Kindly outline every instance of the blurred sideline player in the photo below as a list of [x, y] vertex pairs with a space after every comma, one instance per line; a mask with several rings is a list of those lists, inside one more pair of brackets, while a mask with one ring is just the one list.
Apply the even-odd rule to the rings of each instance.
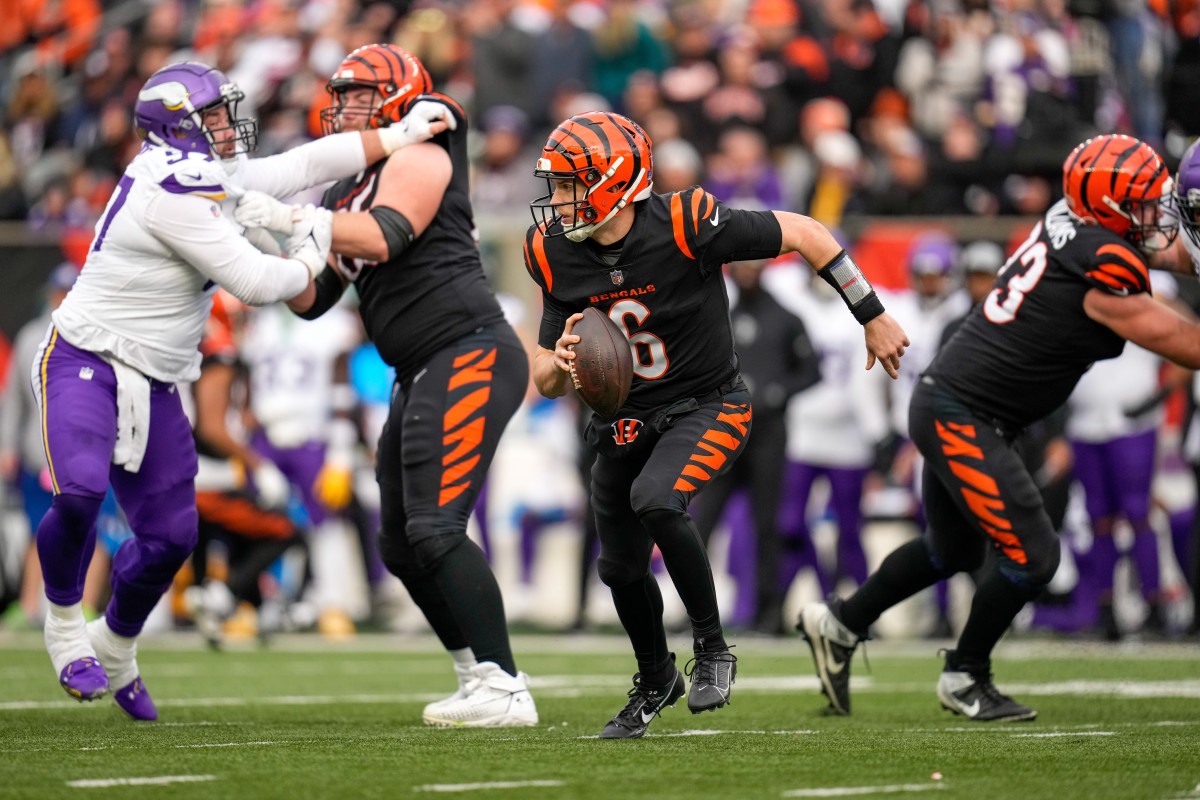
[[248, 370], [250, 407], [255, 427], [252, 437], [254, 452], [273, 463], [299, 492], [308, 517], [308, 544], [313, 582], [310, 590], [318, 612], [318, 630], [327, 637], [340, 638], [353, 635], [356, 629], [348, 611], [349, 579], [360, 567], [350, 547], [344, 511], [352, 500], [353, 478], [359, 435], [352, 414], [358, 401], [349, 383], [348, 357], [360, 340], [360, 326], [351, 311], [338, 306], [316, 320], [304, 321], [280, 304], [259, 309], [247, 322], [242, 358]]
[[[504, 316], [482, 270], [469, 197], [465, 115], [454, 101], [434, 91], [428, 72], [413, 55], [392, 45], [367, 45], [350, 53], [327, 84], [333, 104], [321, 114], [326, 130], [391, 129], [410, 106], [435, 105], [454, 114], [451, 129], [329, 189], [322, 204], [335, 210], [333, 227], [335, 264], [319, 275], [314, 287], [288, 304], [305, 319], [315, 319], [333, 307], [351, 281], [356, 285], [364, 327], [385, 361], [396, 368], [398, 377], [390, 414], [376, 453], [382, 508], [381, 555], [389, 570], [400, 578], [453, 659], [460, 687], [452, 696], [424, 708], [423, 721], [438, 726], [530, 726], [539, 720], [526, 675], [518, 671], [511, 650], [500, 589], [481, 549], [467, 538], [467, 523], [505, 425], [521, 403], [528, 378], [528, 356]], [[240, 221], [284, 231], [290, 226], [293, 210], [263, 195], [249, 194], [239, 204]]]
[[534, 172], [547, 181], [548, 193], [530, 204], [535, 222], [526, 235], [525, 256], [528, 272], [542, 289], [543, 313], [533, 371], [535, 386], [548, 398], [567, 393], [577, 337], [572, 331], [584, 308], [595, 307], [623, 328], [634, 349], [634, 385], [616, 420], [593, 417], [584, 436], [597, 454], [590, 489], [601, 545], [598, 574], [609, 588], [638, 663], [627, 705], [602, 729], [601, 738], [641, 738], [654, 717], [684, 694], [685, 683], [665, 640], [662, 595], [649, 566], [656, 545], [691, 620], [694, 659], [685, 670], [693, 676], [687, 704], [694, 714], [728, 704], [737, 664], [725, 640], [709, 561], [687, 507], [702, 487], [728, 470], [742, 450], [752, 423], [750, 396], [739, 373], [721, 265], [730, 261], [769, 258], [796, 250], [837, 288], [865, 331], [868, 368], [878, 360], [894, 378], [908, 341], [851, 259], [824, 227], [807, 217], [785, 212], [749, 212], [728, 208], [698, 186], [670, 195], [654, 195], [651, 141], [639, 125], [626, 117], [604, 112], [589, 112], [567, 119], [550, 134]]
[[[823, 281], [810, 281], [807, 276], [785, 273], [780, 277], [805, 278], [808, 287], [789, 285], [776, 296], [804, 322], [819, 361], [820, 381], [812, 388], [794, 397], [788, 407], [787, 444], [788, 456], [779, 526], [785, 538], [783, 586], [789, 586], [803, 566], [812, 568], [824, 593], [833, 591], [841, 580], [851, 579], [856, 587], [867, 578], [867, 563], [862, 544], [864, 482], [874, 462], [875, 443], [884, 439], [889, 427], [885, 393], [879, 389], [879, 374], [859, 369], [861, 333], [854, 321], [847, 318], [837, 292]], [[815, 483], [822, 478], [829, 484], [829, 507], [835, 518], [837, 532], [836, 561], [832, 575], [821, 564], [814, 549], [809, 520], [809, 502]]]
[[[135, 719], [154, 720], [158, 713], [138, 672], [136, 642], [145, 620], [196, 543], [198, 526], [195, 498], [196, 451], [175, 384], [199, 377], [198, 347], [218, 284], [246, 303], [261, 304], [299, 295], [326, 261], [330, 236], [329, 218], [311, 207], [297, 211], [294, 235], [284, 243], [286, 259], [262, 253], [242, 238], [218, 205], [247, 186], [285, 193], [354, 173], [409, 140], [384, 145], [379, 134], [353, 135], [257, 162], [237, 159], [256, 144], [256, 123], [235, 116], [242, 93], [220, 72], [197, 62], [181, 62], [159, 69], [141, 88], [133, 115], [145, 145], [123, 174], [98, 224], [81, 276], [54, 316], [31, 377], [42, 414], [44, 444], [55, 496], [40, 525], [37, 538], [49, 608], [44, 637], [56, 673], [66, 692], [83, 701], [101, 697], [114, 685], [117, 704]], [[91, 556], [100, 503], [110, 482], [135, 534], [113, 558], [112, 597], [103, 618], [86, 627], [81, 609], [82, 577]]]
[[[78, 277], [79, 271], [71, 262], [64, 262], [53, 270], [45, 287], [46, 309], [19, 329], [13, 345], [10, 374], [0, 405], [0, 478], [19, 491], [30, 532], [35, 535], [39, 523], [51, 504], [53, 491], [40, 429], [39, 412], [26, 379], [33, 367], [39, 347], [51, 322], [51, 314], [60, 304]], [[40, 565], [35, 539], [31, 535], [24, 559], [19, 602], [15, 610], [24, 624], [40, 626], [42, 621], [41, 599], [43, 595]], [[5, 618], [12, 620], [11, 611]]]
[[751, 598], [751, 630], [773, 636], [784, 634], [780, 531], [778, 523], [788, 436], [786, 414], [789, 400], [819, 382], [819, 363], [804, 322], [783, 307], [762, 284], [766, 260], [732, 262], [726, 270], [738, 293], [730, 312], [731, 326], [743, 376], [753, 401], [755, 433], [729, 471], [718, 477], [699, 502], [695, 523], [706, 547], [734, 492], [741, 490], [749, 497], [749, 513], [731, 515], [731, 552], [739, 543], [754, 554], [748, 587], [738, 586], [738, 596]]
[[1023, 428], [1060, 407], [1091, 363], [1120, 354], [1127, 339], [1186, 366], [1200, 367], [1200, 325], [1152, 298], [1146, 255], [1166, 249], [1175, 237], [1171, 176], [1153, 148], [1128, 136], [1104, 135], [1082, 142], [1064, 161], [1064, 199], [1052, 207], [999, 273], [993, 290], [936, 358], [917, 386], [910, 412], [910, 433], [924, 457], [924, 504], [929, 523], [926, 535], [897, 548], [852, 596], [805, 607], [798, 625], [810, 645], [820, 681], [833, 713], [849, 714], [850, 658], [877, 618], [890, 606], [958, 572], [978, 569], [990, 545], [997, 563], [980, 581], [956, 649], [949, 650], [935, 691], [943, 707], [977, 721], [1030, 721], [1038, 713], [1000, 692], [992, 682], [991, 653], [1017, 613], [1049, 583], [1060, 562], [1057, 534], [1015, 442]]
[[[264, 602], [259, 583], [264, 572], [288, 549], [303, 545], [297, 526], [287, 513], [289, 487], [287, 479], [266, 458], [247, 445], [243, 420], [246, 409], [246, 368], [239, 355], [247, 309], [235, 298], [223, 290], [213, 297], [213, 309], [200, 347], [203, 358], [200, 376], [192, 386], [194, 432], [198, 454], [197, 499], [200, 535], [193, 562], [195, 585], [184, 593], [200, 632], [216, 647], [226, 635], [236, 638], [267, 635], [274, 625], [258, 613]], [[223, 564], [218, 557], [220, 549], [224, 551]]]

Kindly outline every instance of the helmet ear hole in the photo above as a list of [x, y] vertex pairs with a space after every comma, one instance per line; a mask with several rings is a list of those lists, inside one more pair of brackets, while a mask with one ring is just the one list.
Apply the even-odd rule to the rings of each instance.
[[589, 185], [596, 183], [600, 178], [600, 171], [593, 167], [588, 170], [584, 177], [585, 182]]

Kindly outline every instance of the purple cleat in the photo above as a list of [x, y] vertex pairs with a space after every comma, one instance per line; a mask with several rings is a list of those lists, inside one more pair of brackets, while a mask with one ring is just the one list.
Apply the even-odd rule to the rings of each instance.
[[155, 721], [158, 717], [157, 709], [139, 675], [134, 681], [118, 690], [114, 694], [114, 698], [118, 706], [134, 720], [145, 721]]
[[110, 691], [108, 676], [103, 666], [95, 657], [84, 657], [66, 664], [60, 675], [60, 682], [67, 693], [81, 701], [91, 701], [102, 697]]

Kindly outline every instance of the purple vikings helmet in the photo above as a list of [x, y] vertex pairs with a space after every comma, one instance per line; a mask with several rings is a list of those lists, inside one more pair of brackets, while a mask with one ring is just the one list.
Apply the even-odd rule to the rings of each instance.
[[[1180, 225], [1195, 249], [1200, 248], [1200, 139], [1187, 148], [1181, 159], [1177, 173], [1174, 188], [1180, 221]], [[1200, 272], [1200, 265], [1195, 265], [1198, 272]]]
[[954, 240], [946, 234], [938, 231], [932, 231], [918, 236], [911, 245], [907, 255], [910, 272], [915, 276], [922, 275], [932, 275], [949, 276], [954, 270], [958, 257], [958, 247]]
[[245, 98], [244, 93], [220, 71], [199, 62], [179, 62], [164, 67], [151, 76], [139, 92], [134, 114], [136, 127], [140, 135], [151, 144], [175, 148], [187, 153], [195, 152], [215, 155], [213, 133], [229, 128], [207, 129], [202, 120], [205, 112], [222, 105], [227, 108], [237, 153], [251, 152], [257, 145], [257, 122], [252, 119], [238, 119], [236, 115], [237, 104]]

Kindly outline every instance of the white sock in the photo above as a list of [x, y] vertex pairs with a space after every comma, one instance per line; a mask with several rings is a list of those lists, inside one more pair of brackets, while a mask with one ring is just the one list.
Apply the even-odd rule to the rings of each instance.
[[454, 668], [459, 684], [460, 690], [465, 690], [466, 684], [473, 676], [471, 670], [477, 663], [475, 655], [470, 647], [447, 651], [454, 661]]
[[97, 657], [96, 653], [88, 638], [81, 603], [63, 606], [50, 602], [44, 628], [44, 636], [46, 647], [56, 673], [60, 675], [62, 671], [70, 662], [86, 657]]
[[117, 691], [133, 682], [138, 676], [139, 672], [136, 661], [137, 638], [123, 637], [113, 632], [107, 624], [106, 617], [101, 617], [87, 625], [87, 632], [98, 657], [108, 673], [110, 684]]

